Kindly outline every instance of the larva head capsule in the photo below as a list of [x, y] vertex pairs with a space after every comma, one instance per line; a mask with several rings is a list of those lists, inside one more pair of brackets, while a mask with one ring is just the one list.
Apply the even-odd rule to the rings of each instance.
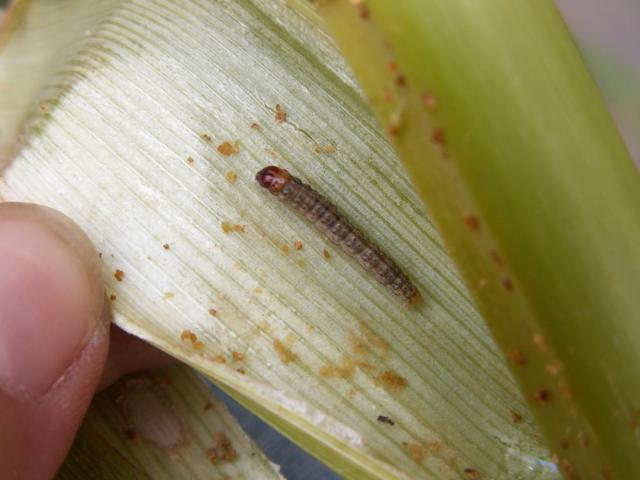
[[291, 176], [287, 170], [274, 166], [268, 166], [261, 170], [256, 175], [256, 179], [260, 186], [268, 189], [271, 193], [275, 194], [279, 193], [289, 180]]

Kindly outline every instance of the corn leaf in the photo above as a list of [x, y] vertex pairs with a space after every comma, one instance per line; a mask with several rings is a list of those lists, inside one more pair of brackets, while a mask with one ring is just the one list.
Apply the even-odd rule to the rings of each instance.
[[[557, 478], [525, 403], [398, 160], [332, 41], [317, 25], [283, 3], [267, 1], [125, 0], [99, 3], [67, 0], [55, 2], [18, 2], [0, 54], [0, 84], [13, 88], [12, 98], [0, 98], [0, 123], [7, 152], [15, 152], [0, 181], [1, 199], [37, 202], [62, 210], [84, 228], [100, 250], [117, 324], [207, 374], [236, 398], [348, 479], [468, 478]], [[327, 196], [403, 268], [423, 293], [423, 302], [409, 309], [382, 287], [354, 261], [321, 237], [314, 228], [256, 185], [253, 175], [268, 163], [284, 166]], [[44, 59], [38, 47], [45, 42], [52, 51]]]
[[57, 475], [56, 479], [174, 479], [179, 478], [200, 479], [225, 478], [282, 479], [276, 469], [245, 434], [222, 402], [218, 400], [190, 368], [181, 366], [142, 375], [130, 376], [119, 381], [94, 399], [67, 459]]

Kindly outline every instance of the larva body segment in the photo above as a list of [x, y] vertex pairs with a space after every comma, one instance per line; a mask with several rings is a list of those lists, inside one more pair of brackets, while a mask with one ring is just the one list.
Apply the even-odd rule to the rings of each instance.
[[366, 269], [372, 272], [377, 281], [388, 288], [394, 294], [403, 298], [411, 305], [418, 303], [422, 297], [417, 289], [395, 263], [387, 256], [358, 229], [351, 224], [349, 220], [340, 213], [336, 206], [319, 193], [286, 170], [275, 166], [269, 166], [256, 173], [256, 181], [264, 188], [268, 189], [270, 193], [297, 210], [313, 223], [327, 238], [349, 255], [353, 257]]

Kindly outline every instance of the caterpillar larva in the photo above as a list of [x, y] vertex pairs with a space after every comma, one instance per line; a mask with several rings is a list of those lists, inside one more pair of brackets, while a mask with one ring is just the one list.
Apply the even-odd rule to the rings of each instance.
[[372, 272], [379, 283], [388, 287], [394, 294], [404, 298], [409, 304], [413, 305], [419, 302], [421, 298], [420, 293], [398, 266], [361, 232], [348, 221], [330, 201], [284, 169], [274, 166], [269, 166], [257, 172], [256, 177], [257, 182], [271, 193], [300, 212], [307, 218], [328, 238], [350, 256], [354, 257], [364, 268]]

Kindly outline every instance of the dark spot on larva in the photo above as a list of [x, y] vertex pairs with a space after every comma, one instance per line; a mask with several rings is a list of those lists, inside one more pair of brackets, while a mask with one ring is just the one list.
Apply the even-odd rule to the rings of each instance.
[[517, 349], [513, 349], [508, 352], [507, 356], [509, 360], [513, 363], [517, 365], [524, 365], [528, 362], [526, 362], [526, 358], [522, 352]]
[[386, 370], [378, 375], [375, 380], [375, 384], [378, 386], [381, 386], [389, 390], [395, 391], [403, 389], [407, 387], [408, 383], [407, 379], [390, 370]]
[[399, 74], [395, 77], [395, 82], [398, 86], [402, 87], [406, 86], [407, 82], [405, 75]]
[[570, 449], [569, 448], [569, 442], [566, 440], [561, 440], [559, 444], [561, 449], [566, 450]]
[[464, 219], [467, 226], [469, 230], [474, 231], [474, 232], [479, 230], [480, 224], [478, 218], [473, 214], [470, 213], [466, 215]]
[[103, 256], [103, 253], [102, 252], [98, 252], [98, 255], [101, 260]]
[[129, 428], [125, 428], [123, 432], [124, 432], [125, 436], [130, 440], [136, 440], [138, 437], [138, 435], [134, 428], [128, 427]]
[[390, 417], [383, 415], [378, 415], [377, 420], [378, 422], [385, 423], [394, 427], [395, 423]]
[[212, 403], [210, 402], [206, 402], [203, 408], [206, 411], [211, 410], [213, 407]]
[[437, 107], [437, 99], [431, 92], [427, 91], [422, 93], [421, 98], [425, 106], [428, 110], [432, 112], [436, 111]]
[[163, 246], [163, 249], [168, 250], [170, 249], [170, 245], [167, 243], [166, 242]]
[[205, 133], [203, 133], [202, 135], [201, 133], [201, 138], [207, 143], [211, 143], [212, 139], [212, 138], [209, 134]]
[[221, 155], [226, 156], [236, 155], [239, 151], [239, 141], [229, 142], [231, 141], [225, 141], [217, 146], [217, 150]]
[[512, 291], [514, 288], [513, 283], [511, 279], [508, 275], [505, 275], [503, 278], [503, 284], [504, 288], [508, 291]]
[[495, 264], [501, 267], [502, 265], [503, 267], [503, 262], [501, 256], [494, 250], [492, 250], [490, 254], [491, 256], [491, 258]]
[[287, 119], [287, 112], [282, 108], [280, 104], [276, 104], [275, 109], [275, 119], [277, 123], [282, 123], [286, 121]]
[[523, 417], [522, 416], [521, 414], [511, 409], [509, 411], [509, 418], [511, 419], [512, 423], [517, 423], [521, 422]]
[[603, 480], [612, 480], [614, 479], [613, 474], [611, 470], [607, 468], [604, 468], [602, 471], [602, 476]]
[[397, 72], [397, 63], [394, 61], [390, 61], [389, 63], [388, 61], [387, 67], [390, 72], [393, 73]]
[[464, 472], [468, 479], [473, 480], [480, 480], [481, 476], [480, 472], [476, 469], [472, 468], [466, 468], [465, 467]]
[[124, 271], [120, 270], [121, 269], [116, 269], [114, 273], [114, 278], [119, 282], [121, 282], [123, 279], [125, 275]]
[[437, 127], [433, 132], [431, 138], [432, 142], [438, 145], [443, 146], [445, 143], [445, 133], [443, 128]]
[[394, 96], [393, 92], [391, 90], [387, 89], [385, 89], [385, 91], [383, 93], [383, 100], [386, 102], [390, 102], [393, 100]]
[[549, 403], [551, 399], [551, 395], [549, 391], [545, 389], [535, 391], [532, 395], [532, 399], [537, 403], [541, 404], [545, 404]]
[[398, 122], [393, 120], [389, 123], [388, 132], [390, 136], [396, 136], [399, 134], [400, 130], [400, 126]]

